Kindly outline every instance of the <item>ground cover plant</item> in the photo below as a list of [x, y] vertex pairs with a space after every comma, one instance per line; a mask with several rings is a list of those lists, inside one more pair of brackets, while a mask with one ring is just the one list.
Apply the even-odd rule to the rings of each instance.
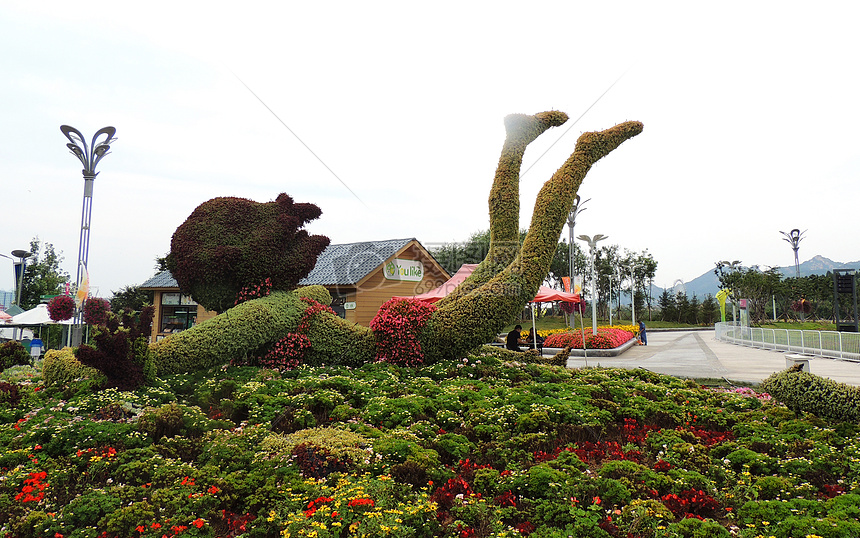
[[523, 355], [487, 347], [466, 357], [415, 368], [379, 362], [353, 367], [307, 366], [286, 370], [225, 366], [191, 374], [171, 374], [132, 391], [104, 388], [86, 378], [46, 381], [40, 367], [14, 366], [2, 371], [0, 395], [0, 537], [251, 537], [274, 536], [618, 537], [707, 536], [846, 537], [860, 535], [860, 429], [856, 423], [796, 414], [767, 395], [745, 388], [704, 388], [693, 382], [640, 370], [571, 369], [519, 362]]

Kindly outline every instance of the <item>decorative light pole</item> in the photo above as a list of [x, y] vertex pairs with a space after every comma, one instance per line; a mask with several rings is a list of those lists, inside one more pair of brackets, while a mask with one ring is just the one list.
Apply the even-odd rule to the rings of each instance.
[[794, 258], [796, 273], [796, 278], [800, 279], [799, 263], [798, 252], [799, 248], [799, 244], [807, 230], [802, 231], [801, 233], [799, 229], [793, 229], [789, 232], [779, 231], [785, 236], [783, 240], [787, 241], [791, 246], [794, 253]]
[[[71, 143], [65, 144], [84, 166], [82, 172], [85, 184], [84, 190], [80, 238], [79, 245], [79, 253], [76, 271], [76, 291], [81, 284], [82, 276], [87, 269], [94, 179], [99, 174], [95, 170], [98, 163], [109, 151], [111, 143], [115, 140], [114, 136], [116, 129], [110, 126], [98, 130], [93, 137], [90, 146], [87, 145], [83, 136], [79, 130], [67, 125], [60, 126], [62, 132]], [[79, 345], [81, 337], [81, 313], [79, 309], [75, 317], [75, 341], [71, 345]]]
[[577, 238], [586, 242], [590, 246], [591, 262], [591, 278], [592, 322], [592, 327], [593, 335], [597, 335], [596, 302], [596, 281], [595, 266], [596, 244], [598, 242], [609, 237], [602, 234], [597, 234], [592, 237], [585, 235], [580, 235]]
[[26, 259], [33, 255], [31, 252], [24, 250], [15, 250], [10, 253], [15, 257], [19, 258], [19, 262], [14, 265], [20, 266], [20, 272], [18, 276], [17, 293], [15, 304], [21, 307], [21, 299], [23, 284], [23, 278], [26, 267]]
[[636, 326], [635, 309], [635, 265], [631, 264], [630, 274], [631, 278], [631, 322], [634, 327]]
[[588, 199], [581, 201], [580, 195], [576, 195], [572, 208], [568, 216], [567, 222], [569, 229], [569, 265], [570, 291], [573, 292], [574, 266], [574, 235], [575, 219], [578, 214], [587, 209], [582, 206], [591, 199]]

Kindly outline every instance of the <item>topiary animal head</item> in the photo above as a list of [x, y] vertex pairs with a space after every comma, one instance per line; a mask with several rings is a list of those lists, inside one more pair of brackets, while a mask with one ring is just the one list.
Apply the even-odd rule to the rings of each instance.
[[272, 290], [291, 290], [312, 270], [320, 253], [329, 245], [329, 238], [319, 235], [310, 235], [303, 229], [304, 225], [320, 216], [321, 211], [315, 204], [295, 203], [291, 197], [282, 192], [275, 201], [262, 203], [235, 197], [214, 198], [198, 206], [173, 235], [167, 266], [179, 284], [181, 292], [189, 294], [207, 309], [220, 312], [234, 305], [241, 290], [270, 279]]

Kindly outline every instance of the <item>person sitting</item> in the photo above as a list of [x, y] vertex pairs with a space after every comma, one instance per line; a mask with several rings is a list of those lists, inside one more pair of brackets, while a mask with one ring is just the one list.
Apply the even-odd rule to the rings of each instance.
[[536, 334], [535, 328], [532, 328], [526, 341], [530, 349], [531, 348], [536, 348], [538, 351], [542, 351], [543, 344], [545, 339], [539, 335]]
[[508, 334], [506, 340], [506, 349], [513, 351], [521, 352], [522, 351], [518, 344], [523, 343], [521, 336], [522, 327], [518, 323]]

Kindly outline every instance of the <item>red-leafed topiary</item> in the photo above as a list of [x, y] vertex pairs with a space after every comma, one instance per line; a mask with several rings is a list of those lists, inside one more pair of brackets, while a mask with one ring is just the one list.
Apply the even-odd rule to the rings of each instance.
[[91, 325], [105, 325], [111, 312], [111, 304], [107, 299], [91, 297], [84, 302], [82, 309], [84, 323]]
[[246, 199], [234, 197], [215, 198], [201, 204], [175, 232], [171, 242], [171, 251], [167, 258], [168, 267], [183, 292], [189, 294], [206, 309], [220, 312], [235, 305], [241, 291], [270, 279], [272, 290], [289, 290], [295, 288], [298, 282], [312, 270], [320, 253], [329, 245], [329, 238], [319, 235], [309, 235], [303, 226], [321, 215], [321, 211], [315, 204], [295, 203], [291, 197], [282, 193], [272, 202], [261, 203]]
[[70, 296], [64, 295], [59, 295], [50, 300], [47, 307], [50, 319], [56, 322], [67, 320], [71, 318], [74, 314], [75, 306], [75, 302]]
[[154, 306], [145, 306], [137, 318], [129, 311], [124, 312], [122, 316], [110, 315], [105, 324], [96, 331], [93, 337], [95, 347], [83, 344], [75, 350], [75, 357], [81, 364], [100, 370], [106, 377], [105, 387], [114, 387], [123, 390], [133, 390], [146, 381], [148, 374], [149, 349], [147, 343], [149, 339], [154, 312]]

